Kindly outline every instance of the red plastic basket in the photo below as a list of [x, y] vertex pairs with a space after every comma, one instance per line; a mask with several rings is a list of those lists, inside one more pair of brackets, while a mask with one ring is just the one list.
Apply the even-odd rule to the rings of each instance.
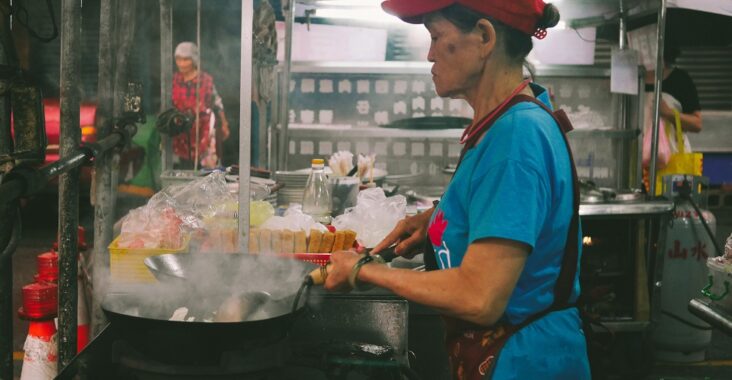
[[330, 261], [331, 253], [295, 253], [293, 254], [280, 254], [281, 257], [291, 258], [303, 261], [312, 263], [323, 266], [327, 265]]

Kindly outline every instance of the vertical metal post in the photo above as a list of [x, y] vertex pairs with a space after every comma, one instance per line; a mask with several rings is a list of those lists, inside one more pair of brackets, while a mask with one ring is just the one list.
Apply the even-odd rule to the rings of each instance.
[[667, 7], [666, 0], [659, 0], [659, 5], [657, 27], [657, 43], [655, 81], [655, 91], [652, 136], [651, 159], [649, 172], [650, 192], [651, 197], [655, 196], [656, 192], [657, 161], [659, 132], [658, 127], [660, 119], [660, 105], [662, 98], [662, 86], [664, 66], [664, 52], [665, 30]]
[[[616, 188], [623, 189], [628, 187], [629, 181], [627, 174], [630, 161], [626, 152], [630, 150], [626, 148], [630, 145], [629, 140], [621, 140], [618, 146], [619, 151], [617, 156], [619, 163], [615, 165], [618, 170], [616, 177]], [[619, 0], [619, 42], [618, 47], [621, 51], [625, 49], [627, 44], [626, 35], [627, 30], [625, 17], [624, 0]], [[619, 104], [619, 125], [621, 130], [626, 130], [628, 123], [628, 108], [629, 96], [625, 94], [618, 94]]]
[[250, 220], [250, 210], [249, 206], [250, 196], [251, 130], [252, 71], [253, 37], [253, 0], [242, 0], [241, 27], [241, 42], [240, 89], [239, 149], [239, 208], [238, 212], [239, 244], [239, 252], [248, 252], [248, 248]]
[[[78, 244], [79, 172], [78, 167], [61, 176], [59, 186], [59, 239], [58, 320], [59, 339], [58, 360], [60, 369], [68, 365], [76, 353], [77, 345], [77, 276]], [[64, 158], [80, 145], [80, 93], [79, 89], [80, 69], [79, 65], [81, 48], [80, 40], [81, 22], [81, 0], [61, 0], [61, 49], [60, 72], [60, 157]]]
[[[109, 268], [109, 258], [107, 252], [107, 246], [112, 239], [113, 229], [109, 227], [113, 221], [113, 197], [111, 193], [113, 156], [110, 151], [95, 160], [94, 192], [92, 195], [94, 203], [94, 226], [93, 273], [92, 277], [94, 293], [92, 298], [91, 321], [92, 336], [96, 336], [102, 329], [106, 323], [106, 318], [101, 307], [101, 295], [106, 291]], [[97, 107], [97, 132], [98, 138], [104, 138], [111, 133], [113, 126], [113, 81], [115, 69], [114, 46], [114, 13], [115, 6], [112, 0], [102, 0], [100, 7], [99, 61]]]
[[[161, 112], [170, 108], [172, 101], [172, 78], [173, 74], [172, 70], [173, 64], [173, 38], [172, 25], [173, 23], [172, 0], [160, 0], [160, 53], [161, 103]], [[162, 151], [162, 171], [171, 170], [173, 162], [172, 145], [172, 139], [168, 136], [163, 134], [161, 137]]]
[[627, 30], [626, 20], [625, 17], [625, 13], [624, 0], [619, 0], [619, 49], [622, 50], [626, 48], [627, 38], [626, 34]]
[[[13, 286], [12, 253], [15, 249], [12, 245], [12, 234], [19, 225], [13, 227], [16, 214], [16, 201], [11, 204], [6, 203], [7, 208], [0, 207], [0, 380], [12, 380], [14, 375], [13, 370], [13, 324], [15, 316], [13, 312]], [[10, 84], [9, 78], [0, 78], [0, 92], [7, 94], [0, 97], [0, 154], [12, 152], [13, 146], [10, 130], [10, 97], [8, 91]], [[3, 13], [0, 17], [0, 64], [16, 67], [18, 63], [11, 32], [9, 15]], [[9, 0], [2, 0], [3, 5], [9, 7]], [[3, 234], [7, 232], [7, 237]]]
[[277, 166], [277, 170], [287, 170], [287, 161], [289, 150], [289, 138], [288, 134], [289, 114], [289, 87], [292, 58], [292, 48], [294, 17], [296, 4], [295, 0], [287, 0], [287, 6], [282, 10], [285, 14], [285, 54], [284, 61], [282, 65], [282, 79], [280, 85], [279, 122], [280, 126], [278, 143]]
[[0, 238], [0, 380], [12, 380], [14, 375], [13, 364], [13, 325], [15, 314], [13, 311], [13, 286], [12, 255], [15, 250], [18, 237], [20, 233], [20, 224], [17, 215], [17, 201], [0, 205], [0, 233], [4, 233]]
[[[7, 91], [10, 86], [10, 82], [9, 78], [0, 78], [0, 84], [2, 92], [6, 94], [0, 97], [0, 155], [7, 153], [11, 153], [13, 149], [13, 141], [10, 129], [10, 97]], [[10, 16], [3, 13], [0, 17], [0, 64], [18, 67], [18, 61], [11, 32], [11, 24]], [[4, 6], [9, 8], [9, 0], [1, 0]]]

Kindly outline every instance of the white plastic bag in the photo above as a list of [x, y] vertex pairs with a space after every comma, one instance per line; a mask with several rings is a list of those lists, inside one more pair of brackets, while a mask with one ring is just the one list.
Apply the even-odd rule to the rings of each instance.
[[343, 215], [336, 217], [332, 224], [339, 230], [351, 229], [357, 233], [357, 239], [360, 244], [368, 248], [372, 248], [382, 240], [391, 232], [398, 222], [405, 217], [406, 213], [407, 199], [401, 195], [387, 198], [382, 188], [372, 188], [361, 191], [358, 196], [357, 206], [347, 210]]
[[309, 215], [303, 213], [301, 205], [295, 204], [289, 207], [285, 212], [283, 216], [273, 216], [258, 227], [262, 229], [275, 230], [305, 231], [308, 236], [311, 229], [315, 229], [324, 232], [328, 229], [322, 224], [317, 222]]

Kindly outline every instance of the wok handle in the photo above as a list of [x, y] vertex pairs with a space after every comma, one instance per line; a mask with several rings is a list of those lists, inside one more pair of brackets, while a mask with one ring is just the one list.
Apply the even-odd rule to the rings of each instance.
[[330, 263], [329, 265], [319, 267], [311, 272], [308, 276], [313, 285], [323, 285], [326, 280], [328, 275], [328, 271], [330, 267]]
[[[308, 276], [313, 285], [320, 285], [324, 284], [327, 278], [329, 269], [331, 266], [331, 264], [327, 264], [329, 265], [319, 267], [311, 272]], [[392, 261], [397, 256], [394, 250], [396, 246], [392, 246], [384, 250], [375, 256], [377, 256], [377, 262], [382, 263], [387, 263]]]

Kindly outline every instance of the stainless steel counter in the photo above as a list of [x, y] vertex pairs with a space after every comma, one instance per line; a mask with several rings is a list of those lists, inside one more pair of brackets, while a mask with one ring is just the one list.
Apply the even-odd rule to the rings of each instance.
[[673, 202], [667, 201], [647, 201], [643, 202], [621, 203], [580, 204], [580, 215], [584, 217], [607, 216], [622, 216], [645, 215], [651, 215], [667, 213], [672, 211], [674, 206]]

